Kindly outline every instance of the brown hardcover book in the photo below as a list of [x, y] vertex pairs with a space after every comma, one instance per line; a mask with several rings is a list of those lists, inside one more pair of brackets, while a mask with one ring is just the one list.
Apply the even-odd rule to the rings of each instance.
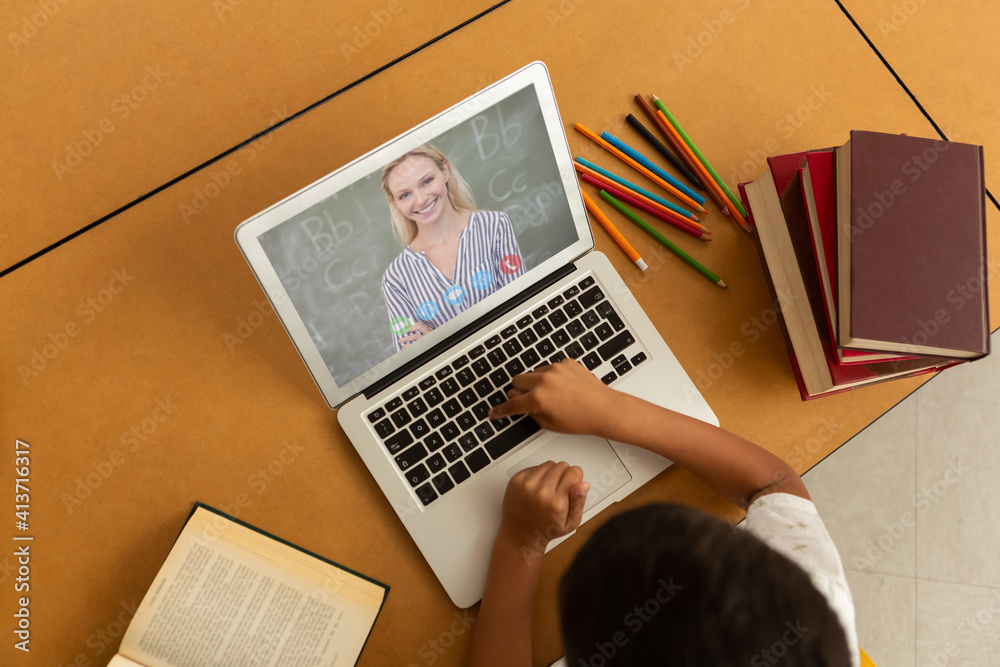
[[842, 347], [969, 359], [985, 356], [990, 350], [987, 280], [985, 197], [982, 146], [865, 131], [852, 131], [849, 142], [836, 150], [838, 241], [838, 285], [839, 343]]

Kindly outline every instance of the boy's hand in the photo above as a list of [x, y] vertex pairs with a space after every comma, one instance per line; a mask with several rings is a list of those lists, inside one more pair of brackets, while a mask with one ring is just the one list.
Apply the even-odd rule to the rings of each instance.
[[523, 551], [525, 547], [538, 555], [542, 555], [549, 541], [574, 531], [580, 524], [589, 484], [583, 481], [583, 469], [564, 462], [556, 463], [549, 461], [536, 466], [522, 470], [513, 476], [508, 484], [503, 503], [503, 518], [498, 538]]
[[512, 380], [513, 387], [508, 394], [508, 401], [494, 407], [489, 414], [491, 419], [517, 414], [528, 413], [543, 428], [554, 431], [568, 433], [606, 435], [615, 415], [613, 404], [619, 394], [606, 386], [578, 362], [568, 359], [554, 364], [543, 366], [534, 371], [516, 376]]

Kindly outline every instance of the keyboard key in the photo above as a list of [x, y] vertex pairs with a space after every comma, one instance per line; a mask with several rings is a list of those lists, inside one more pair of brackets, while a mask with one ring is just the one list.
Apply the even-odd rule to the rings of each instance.
[[423, 397], [426, 401], [429, 406], [433, 407], [441, 402], [444, 398], [439, 388], [435, 387], [425, 393]]
[[633, 366], [637, 366], [645, 361], [648, 358], [644, 352], [640, 352], [631, 358], [631, 362]]
[[469, 407], [475, 403], [478, 399], [475, 391], [471, 388], [465, 390], [457, 396], [460, 402], [461, 402], [463, 407]]
[[459, 461], [450, 467], [448, 470], [457, 485], [471, 477], [471, 474], [463, 462]]
[[557, 349], [550, 339], [546, 338], [541, 341], [534, 347], [541, 357], [546, 358], [550, 356]]
[[433, 502], [438, 497], [433, 488], [432, 484], [429, 482], [417, 489], [417, 494], [423, 505], [426, 506]]
[[595, 309], [602, 317], [606, 317], [614, 311], [614, 309], [610, 302], [606, 300], [599, 302]]
[[563, 296], [567, 299], [570, 299], [580, 293], [580, 289], [578, 287], [574, 286], [563, 292]]
[[551, 332], [554, 327], [546, 320], [539, 320], [534, 324], [533, 329], [538, 336], [541, 337], [545, 336]]
[[531, 314], [533, 318], [537, 319], [542, 317], [547, 314], [549, 310], [547, 306], [543, 305], [533, 310]]
[[507, 358], [502, 349], [496, 349], [487, 354], [487, 359], [491, 362], [494, 367], [501, 365]]
[[491, 337], [484, 343], [489, 350], [493, 348], [500, 344], [501, 340], [502, 340], [499, 334]]
[[495, 387], [502, 387], [509, 380], [509, 376], [504, 368], [499, 368], [489, 375], [490, 382], [491, 381]]
[[503, 339], [509, 338], [515, 334], [517, 330], [516, 325], [510, 325], [501, 331], [501, 335]]
[[489, 464], [490, 460], [485, 451], [481, 448], [480, 448], [466, 455], [465, 461], [473, 473], [480, 471]]
[[570, 339], [570, 335], [563, 329], [559, 329], [552, 334], [551, 339], [553, 343], [558, 347], [562, 347], [568, 343]]
[[404, 401], [408, 401], [414, 398], [419, 395], [420, 391], [418, 387], [414, 386], [409, 388], [403, 392], [402, 397]]
[[443, 413], [440, 409], [435, 409], [428, 413], [426, 419], [430, 426], [435, 429], [439, 426], [446, 421], [445, 415]]
[[579, 288], [584, 289], [594, 284], [595, 280], [592, 276], [589, 276], [579, 283]]
[[605, 317], [615, 331], [620, 331], [624, 329], [625, 325], [624, 323], [616, 312], [611, 312]]
[[424, 445], [430, 451], [435, 451], [444, 445], [444, 440], [441, 434], [435, 432], [427, 436], [424, 441]]
[[393, 422], [397, 427], [401, 427], [408, 423], [411, 419], [411, 417], [405, 408], [400, 408], [397, 412], [392, 413], [391, 417]]
[[580, 295], [579, 300], [580, 305], [585, 309], [590, 308], [606, 297], [600, 287], [595, 287]]
[[595, 326], [600, 323], [601, 319], [595, 310], [589, 310], [582, 315], [580, 319], [586, 326], [589, 329]]
[[523, 329], [529, 325], [532, 321], [532, 316], [528, 315], [516, 321], [516, 325], [518, 329]]
[[493, 425], [494, 429], [498, 432], [507, 426], [511, 423], [511, 419], [504, 417], [496, 420], [490, 420], [490, 424]]
[[418, 440], [431, 431], [425, 420], [421, 418], [413, 422], [410, 427], [410, 431]]
[[433, 478], [432, 482], [437, 490], [442, 495], [455, 487], [454, 483], [446, 472], [442, 472]]
[[557, 351], [549, 360], [549, 364], [554, 364], [559, 362], [567, 358], [566, 354], [561, 351]]
[[564, 298], [561, 296], [557, 296], [550, 300], [547, 304], [550, 309], [554, 309], [561, 305], [564, 301]]
[[426, 457], [428, 453], [422, 444], [415, 444], [394, 457], [401, 470], [406, 470], [422, 459]]
[[397, 454], [415, 441], [411, 433], [406, 430], [402, 430], [384, 441], [388, 451], [392, 454]]
[[461, 411], [461, 407], [456, 399], [451, 399], [442, 406], [445, 413], [448, 417], [453, 417]]
[[485, 359], [479, 359], [472, 364], [472, 368], [475, 373], [477, 377], [481, 377], [487, 373], [492, 369], [491, 365], [488, 360], [484, 358]]
[[566, 313], [561, 310], [556, 310], [549, 316], [548, 320], [555, 328], [560, 327], [568, 321], [568, 317]]
[[463, 367], [469, 363], [469, 359], [467, 355], [462, 355], [456, 359], [452, 362], [452, 366], [456, 371]]
[[422, 390], [426, 390], [437, 382], [436, 378], [433, 376], [429, 376], [418, 383], [418, 385]]
[[436, 378], [440, 380], [444, 379], [451, 374], [454, 370], [449, 366], [439, 369], [435, 374]]
[[602, 341], [604, 341], [611, 337], [614, 333], [612, 327], [606, 322], [602, 322], [594, 331], [600, 339]]
[[581, 357], [584, 353], [582, 346], [577, 342], [572, 342], [569, 346], [565, 348], [565, 353], [569, 358], [577, 359]]
[[564, 309], [567, 316], [571, 318], [578, 316], [584, 310], [578, 302], [574, 300], [567, 303]]
[[630, 332], [626, 330], [602, 345], [597, 349], [602, 359], [606, 360], [616, 355], [635, 342], [635, 340]]
[[455, 419], [455, 423], [464, 431], [466, 431], [474, 426], [477, 422], [477, 421], [469, 410], [464, 412]]
[[626, 361], [626, 357], [624, 354], [620, 354], [611, 360], [610, 362], [613, 366], [618, 365]]
[[423, 414], [428, 410], [426, 403], [419, 397], [407, 404], [407, 408], [414, 418]]
[[462, 387], [466, 387], [475, 380], [475, 375], [470, 368], [464, 368], [456, 372], [455, 380], [456, 378], [461, 386]]
[[436, 473], [443, 469], [446, 465], [444, 459], [441, 454], [435, 454], [426, 460], [426, 464], [431, 473]]
[[519, 333], [517, 337], [520, 342], [527, 347], [529, 346], [538, 340], [538, 338], [535, 333], [532, 329], [526, 329]]
[[529, 349], [520, 357], [526, 368], [533, 369], [539, 362], [541, 358], [537, 352], [533, 349]]
[[483, 398], [493, 391], [493, 385], [489, 379], [483, 379], [476, 383], [473, 387], [478, 395], [479, 398]]
[[368, 414], [367, 416], [370, 422], [370, 423], [374, 424], [384, 418], [386, 414], [384, 408], [379, 408], [374, 411]]
[[582, 362], [588, 370], [592, 371], [600, 365], [602, 361], [596, 352], [592, 352], [583, 357]]
[[633, 368], [627, 361], [623, 363], [614, 367], [619, 376], [622, 376]]
[[490, 408], [490, 404], [486, 401], [482, 401], [475, 406], [472, 411], [476, 418], [481, 421], [486, 419], [488, 415]]
[[515, 358], [508, 362], [504, 367], [510, 376], [511, 377], [523, 373], [525, 370], [525, 368], [520, 360]]
[[442, 427], [440, 432], [446, 441], [450, 441], [459, 435], [460, 431], [458, 425], [452, 422], [448, 422]]
[[606, 375], [601, 378], [601, 380], [605, 385], [609, 385], [612, 382], [617, 378], [616, 374], [612, 371]]
[[503, 403], [507, 401], [507, 397], [502, 391], [497, 391], [490, 396], [487, 400], [487, 403], [492, 407]]
[[430, 477], [430, 474], [423, 464], [421, 464], [410, 469], [405, 475], [409, 483], [414, 487], [426, 480]]
[[484, 442], [494, 435], [494, 431], [492, 427], [489, 423], [484, 423], [477, 426], [474, 430], [475, 433], [481, 442]]
[[472, 433], [467, 433], [458, 440], [458, 443], [464, 452], [470, 452], [478, 446], [478, 442]]
[[447, 446], [443, 451], [444, 456], [448, 462], [453, 462], [461, 458], [463, 454], [459, 446], [453, 443], [453, 444]]
[[596, 335], [592, 332], [588, 332], [582, 338], [581, 336], [580, 342], [584, 347], [588, 351], [592, 349], [597, 346], [600, 342]]
[[470, 359], [476, 359], [485, 353], [485, 345], [479, 345], [470, 350], [469, 355]]
[[448, 378], [441, 383], [440, 388], [444, 393], [445, 396], [449, 397], [456, 393], [460, 388], [458, 384], [454, 378]]
[[389, 418], [386, 418], [374, 425], [375, 430], [381, 438], [385, 438], [391, 434], [395, 429]]
[[510, 451], [529, 437], [540, 430], [540, 426], [532, 418], [528, 417], [517, 421], [510, 427], [504, 430], [489, 442], [485, 446], [491, 457], [495, 460]]
[[404, 400], [400, 397], [396, 397], [391, 400], [387, 402], [384, 406], [387, 412], [391, 412], [402, 406]]
[[504, 343], [503, 346], [504, 351], [506, 352], [508, 356], [513, 357], [520, 353], [523, 349], [522, 347], [516, 339], [511, 339]]
[[565, 328], [567, 332], [571, 337], [576, 338], [586, 331], [585, 326], [578, 320], [573, 320], [567, 324], [566, 328]]

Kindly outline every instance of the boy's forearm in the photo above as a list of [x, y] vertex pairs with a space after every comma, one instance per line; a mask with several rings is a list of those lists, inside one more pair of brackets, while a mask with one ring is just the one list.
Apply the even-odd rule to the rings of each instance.
[[641, 447], [659, 454], [690, 471], [727, 500], [744, 508], [753, 495], [762, 490], [779, 490], [808, 498], [804, 485], [796, 472], [784, 461], [760, 447], [740, 437], [714, 426], [626, 394], [616, 394], [614, 409], [608, 411], [609, 416], [602, 436]]
[[494, 545], [484, 594], [472, 640], [468, 663], [470, 667], [502, 666], [507, 667], [530, 667], [532, 654], [531, 641], [532, 613], [535, 595], [540, 574], [543, 552], [533, 548], [523, 549], [499, 536]]

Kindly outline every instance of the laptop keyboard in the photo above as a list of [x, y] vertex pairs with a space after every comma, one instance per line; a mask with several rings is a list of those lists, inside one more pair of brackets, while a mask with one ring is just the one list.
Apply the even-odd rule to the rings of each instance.
[[427, 506], [521, 444], [541, 428], [532, 418], [522, 415], [494, 420], [486, 418], [491, 407], [505, 401], [513, 376], [568, 358], [577, 359], [608, 385], [647, 359], [646, 353], [593, 277], [587, 277], [573, 286], [548, 295], [497, 327], [478, 343], [367, 414], [369, 422], [421, 503]]

